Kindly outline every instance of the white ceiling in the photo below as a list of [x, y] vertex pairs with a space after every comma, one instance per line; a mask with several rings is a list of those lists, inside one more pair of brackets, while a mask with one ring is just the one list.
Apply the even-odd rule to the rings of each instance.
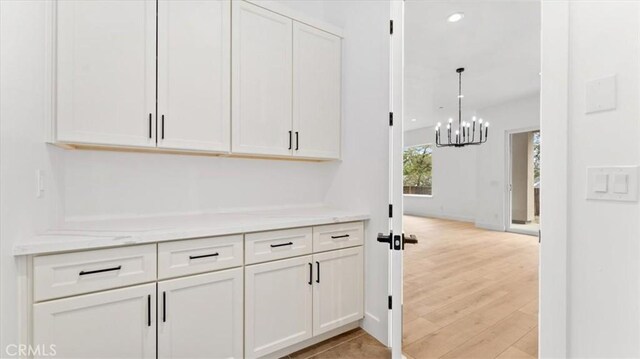
[[[405, 131], [446, 121], [450, 117], [457, 118], [457, 104], [458, 82], [456, 68], [462, 67], [466, 69], [462, 76], [463, 118], [470, 118], [475, 110], [538, 92], [540, 85], [540, 1], [487, 1], [405, 0], [405, 64], [404, 119]], [[446, 20], [453, 12], [464, 12], [464, 18], [455, 24]]]

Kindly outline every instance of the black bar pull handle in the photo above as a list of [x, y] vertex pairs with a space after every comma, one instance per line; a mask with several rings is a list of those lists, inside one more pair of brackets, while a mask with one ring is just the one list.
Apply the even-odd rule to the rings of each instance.
[[104, 272], [115, 271], [120, 270], [122, 266], [120, 265], [118, 266], [109, 268], [101, 269], [97, 270], [85, 271], [84, 270], [79, 272], [79, 275], [87, 275], [100, 273]]
[[214, 257], [219, 255], [219, 253], [217, 252], [214, 253], [201, 255], [193, 255], [195, 256], [190, 255], [189, 258], [190, 259], [196, 259], [210, 257]]
[[295, 132], [296, 138], [296, 147], [295, 149], [296, 151], [299, 150], [299, 132], [297, 131]]
[[148, 310], [148, 325], [150, 328], [151, 324], [151, 295], [148, 295], [148, 300], [147, 304]]
[[162, 312], [163, 318], [163, 322], [166, 322], [166, 291], [163, 291], [163, 307]]
[[312, 263], [308, 263], [309, 267], [309, 279], [308, 284], [311, 285], [312, 285], [313, 277], [313, 267]]
[[149, 113], [149, 135], [148, 135], [151, 140], [152, 137], [152, 113]]
[[320, 283], [320, 265], [319, 261], [316, 261], [317, 269], [317, 276], [316, 283]]
[[165, 124], [164, 118], [165, 120], [165, 116], [163, 113], [161, 116], [161, 139], [164, 139], [165, 135], [164, 134], [164, 122]]
[[294, 244], [291, 242], [287, 242], [289, 243], [273, 244], [269, 245], [273, 248], [292, 245]]
[[292, 148], [292, 131], [288, 131], [289, 135], [289, 145], [288, 149], [291, 150]]
[[348, 234], [344, 234], [346, 235], [331, 236], [332, 239], [347, 238], [351, 236]]

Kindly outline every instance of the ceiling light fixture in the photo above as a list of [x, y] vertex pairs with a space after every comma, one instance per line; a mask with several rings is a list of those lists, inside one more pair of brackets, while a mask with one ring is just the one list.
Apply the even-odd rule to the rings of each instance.
[[458, 110], [458, 128], [454, 131], [455, 136], [452, 140], [453, 123], [453, 119], [449, 118], [446, 128], [447, 143], [443, 143], [441, 139], [441, 128], [442, 124], [439, 122], [435, 128], [436, 134], [436, 147], [463, 147], [469, 145], [478, 145], [486, 142], [488, 137], [488, 131], [489, 123], [480, 118], [478, 122], [479, 132], [479, 139], [476, 141], [476, 117], [472, 116], [472, 122], [468, 122], [462, 121], [461, 105], [463, 97], [461, 93], [461, 78], [464, 68], [458, 68], [456, 71], [459, 77]]
[[414, 118], [410, 120], [413, 122], [415, 122], [418, 121]]
[[454, 23], [459, 21], [464, 18], [464, 13], [460, 12], [456, 12], [456, 13], [451, 14], [447, 19], [449, 22]]

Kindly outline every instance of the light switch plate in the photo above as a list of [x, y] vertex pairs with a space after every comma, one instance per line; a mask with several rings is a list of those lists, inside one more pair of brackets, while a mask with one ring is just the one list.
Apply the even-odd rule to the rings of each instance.
[[612, 75], [604, 78], [588, 81], [586, 84], [586, 96], [585, 100], [586, 108], [585, 112], [588, 114], [602, 111], [615, 110], [616, 108], [616, 76]]
[[617, 166], [615, 167], [591, 167], [587, 168], [587, 191], [586, 198], [593, 200], [618, 201], [638, 201], [638, 166]]

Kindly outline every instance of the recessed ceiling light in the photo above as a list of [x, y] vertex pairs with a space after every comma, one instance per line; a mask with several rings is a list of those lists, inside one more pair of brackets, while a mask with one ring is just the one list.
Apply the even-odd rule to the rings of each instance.
[[413, 122], [416, 122], [418, 120], [414, 118], [410, 120]]
[[464, 13], [460, 12], [458, 12], [451, 14], [447, 19], [448, 21], [453, 23], [456, 22], [460, 21], [463, 17], [464, 19]]

